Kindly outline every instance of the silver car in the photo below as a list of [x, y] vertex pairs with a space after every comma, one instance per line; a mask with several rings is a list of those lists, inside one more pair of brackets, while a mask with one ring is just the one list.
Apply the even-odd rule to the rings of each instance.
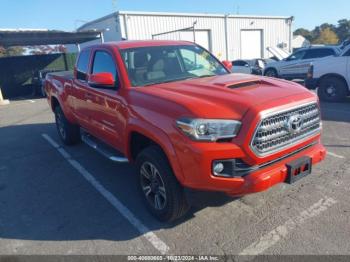
[[280, 61], [267, 64], [264, 70], [264, 75], [271, 77], [277, 77], [287, 79], [305, 79], [307, 76], [307, 74], [310, 64], [317, 59], [329, 56], [333, 56], [340, 53], [340, 48], [333, 46], [326, 46], [322, 47], [313, 47], [300, 49], [292, 54], [288, 57]]
[[262, 59], [253, 59], [251, 60], [236, 60], [232, 61], [232, 67], [231, 71], [234, 73], [240, 73], [249, 74], [262, 75], [266, 62]]

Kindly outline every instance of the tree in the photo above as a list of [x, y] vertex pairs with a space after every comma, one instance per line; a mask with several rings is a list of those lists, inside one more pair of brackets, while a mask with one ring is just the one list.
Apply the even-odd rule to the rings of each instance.
[[25, 50], [24, 48], [19, 46], [13, 47], [7, 47], [0, 46], [0, 57], [17, 56], [22, 56]]
[[64, 53], [67, 51], [65, 46], [63, 45], [54, 45], [56, 46], [48, 45], [43, 45], [39, 46], [34, 46], [30, 48], [30, 54], [35, 55], [51, 54], [58, 53]]
[[344, 19], [338, 21], [337, 25], [326, 23], [321, 24], [320, 26], [316, 26], [312, 31], [302, 28], [297, 29], [294, 33], [294, 35], [302, 35], [313, 44], [328, 44], [332, 43], [335, 44], [340, 43], [346, 40], [350, 39], [350, 20]]
[[302, 28], [297, 29], [294, 33], [294, 35], [300, 35], [306, 38], [307, 40], [312, 41], [312, 34], [309, 30]]
[[338, 21], [338, 25], [335, 29], [335, 31], [337, 34], [341, 42], [342, 42], [350, 38], [350, 20], [344, 19]]
[[339, 39], [336, 33], [329, 27], [326, 28], [322, 30], [320, 30], [319, 35], [313, 42], [315, 44], [328, 44], [332, 45], [333, 44], [337, 44], [339, 43]]

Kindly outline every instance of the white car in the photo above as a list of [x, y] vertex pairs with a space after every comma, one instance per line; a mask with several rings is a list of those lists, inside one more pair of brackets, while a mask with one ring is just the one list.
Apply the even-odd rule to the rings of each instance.
[[267, 64], [264, 71], [265, 76], [273, 77], [277, 77], [287, 79], [305, 79], [309, 68], [311, 63], [320, 58], [336, 55], [340, 53], [340, 48], [333, 46], [326, 46], [322, 47], [316, 47], [304, 48], [299, 50], [292, 54], [288, 57], [281, 60], [277, 62]]
[[306, 86], [310, 89], [314, 89], [318, 88], [318, 95], [322, 101], [333, 102], [337, 102], [345, 100], [346, 97], [350, 95], [350, 45], [343, 50], [341, 54], [333, 57], [328, 57], [315, 61], [309, 68], [308, 77], [305, 82]]
[[262, 75], [265, 65], [265, 63], [263, 59], [254, 59], [250, 60], [236, 60], [232, 61], [232, 67], [231, 71], [234, 73], [240, 73], [249, 74]]

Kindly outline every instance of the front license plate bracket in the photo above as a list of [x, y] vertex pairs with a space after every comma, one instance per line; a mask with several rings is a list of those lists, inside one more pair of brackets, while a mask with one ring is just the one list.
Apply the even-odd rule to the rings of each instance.
[[291, 162], [286, 165], [287, 167], [287, 177], [285, 182], [289, 184], [292, 184], [310, 174], [312, 170], [312, 158], [308, 157], [305, 156]]

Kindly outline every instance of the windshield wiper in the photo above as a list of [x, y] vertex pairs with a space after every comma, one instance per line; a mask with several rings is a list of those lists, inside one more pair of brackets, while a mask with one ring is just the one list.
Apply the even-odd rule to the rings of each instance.
[[143, 86], [148, 86], [153, 85], [166, 83], [178, 81], [189, 79], [191, 79], [194, 77], [190, 77], [186, 76], [188, 77], [177, 78], [175, 79], [171, 79], [159, 82], [155, 82], [146, 84]]
[[144, 86], [148, 86], [160, 84], [172, 82], [184, 80], [189, 80], [191, 79], [202, 78], [216, 76], [216, 74], [205, 74], [207, 75], [195, 76], [188, 76], [180, 78], [171, 79], [159, 82], [154, 82], [143, 85]]
[[202, 78], [209, 77], [216, 76], [216, 74], [205, 74], [207, 75], [203, 75], [196, 77], [198, 78]]

